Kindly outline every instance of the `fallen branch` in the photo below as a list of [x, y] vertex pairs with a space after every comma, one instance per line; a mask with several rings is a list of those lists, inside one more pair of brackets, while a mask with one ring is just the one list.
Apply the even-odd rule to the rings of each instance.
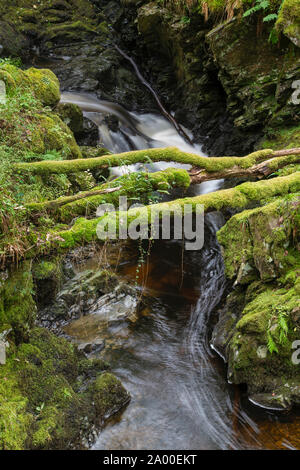
[[53, 233], [53, 237], [58, 237], [53, 242], [52, 249], [57, 248], [65, 249], [70, 248], [86, 243], [99, 240], [97, 233], [97, 226], [105, 216], [108, 223], [110, 217], [117, 217], [117, 230], [122, 225], [124, 229], [124, 224], [128, 227], [132, 221], [138, 218], [141, 225], [150, 225], [153, 220], [157, 217], [161, 218], [163, 214], [172, 212], [176, 214], [178, 210], [182, 215], [182, 207], [186, 204], [190, 204], [194, 213], [201, 204], [205, 213], [217, 210], [222, 210], [230, 208], [240, 209], [244, 209], [254, 202], [261, 205], [270, 201], [273, 197], [284, 196], [291, 193], [298, 193], [300, 190], [300, 171], [287, 176], [255, 182], [247, 182], [233, 188], [218, 191], [190, 198], [184, 198], [173, 201], [143, 207], [138, 210], [132, 209], [126, 212], [109, 213], [102, 217], [89, 220], [82, 218], [78, 219], [71, 229], [64, 231]]
[[61, 197], [55, 200], [48, 201], [41, 203], [28, 203], [25, 207], [30, 210], [35, 212], [42, 211], [53, 211], [67, 204], [93, 196], [102, 195], [118, 191], [122, 188], [120, 187], [115, 187], [98, 190], [97, 189], [83, 192], [77, 194], [72, 196]]
[[242, 168], [238, 166], [231, 168], [215, 172], [209, 172], [197, 167], [193, 167], [189, 172], [191, 180], [191, 184], [199, 184], [206, 181], [222, 179], [237, 178], [245, 178], [249, 179], [254, 178], [261, 178], [269, 176], [276, 171], [290, 164], [300, 163], [300, 154], [293, 154], [274, 158], [273, 158], [254, 165], [248, 168]]
[[[10, 246], [3, 246], [2, 251], [3, 264], [14, 259], [34, 257], [43, 254], [48, 254], [52, 251], [62, 251], [94, 241], [100, 241], [97, 235], [97, 227], [99, 222], [103, 221], [104, 216], [108, 222], [110, 217], [117, 217], [117, 229], [121, 226], [127, 226], [138, 217], [143, 219], [143, 223], [148, 226], [155, 216], [161, 218], [164, 214], [175, 213], [179, 210], [181, 216], [184, 204], [190, 204], [192, 211], [196, 211], [199, 205], [203, 205], [204, 213], [216, 210], [220, 211], [233, 208], [238, 210], [242, 210], [254, 204], [260, 206], [268, 203], [278, 197], [283, 197], [289, 194], [295, 194], [300, 192], [300, 171], [285, 176], [254, 182], [247, 182], [230, 189], [226, 189], [194, 197], [178, 199], [174, 201], [146, 206], [139, 209], [139, 215], [133, 209], [123, 212], [109, 213], [100, 218], [90, 219], [81, 218], [77, 219], [72, 227], [66, 230], [53, 230], [41, 233], [35, 232], [36, 246], [28, 247], [16, 257], [15, 250], [10, 250]], [[72, 205], [81, 201], [75, 201], [60, 208], [71, 208], [70, 213], [74, 218]], [[190, 180], [188, 173], [184, 170], [178, 170], [186, 174], [188, 185]], [[24, 242], [31, 243], [26, 232]], [[179, 171], [170, 168], [169, 171]], [[111, 194], [119, 194], [116, 192]]]
[[109, 203], [117, 204], [119, 196], [126, 196], [131, 199], [136, 195], [138, 200], [147, 193], [161, 189], [178, 188], [186, 189], [191, 184], [198, 184], [206, 181], [226, 178], [243, 177], [252, 178], [250, 177], [260, 178], [268, 176], [278, 169], [283, 167], [288, 163], [300, 162], [300, 155], [290, 156], [276, 157], [253, 166], [247, 169], [237, 167], [210, 173], [204, 170], [194, 167], [189, 171], [181, 169], [169, 169], [153, 173], [142, 173], [145, 182], [144, 193], [140, 189], [138, 194], [135, 194], [135, 174], [121, 176], [112, 182], [103, 184], [101, 188], [97, 187], [93, 190], [82, 192], [73, 196], [61, 197], [55, 200], [38, 203], [30, 203], [25, 206], [33, 215], [45, 212], [55, 214], [61, 222], [69, 222], [75, 217], [82, 215], [89, 215], [95, 212], [97, 208], [100, 204]]
[[[289, 157], [287, 163], [293, 163], [298, 160], [298, 155], [300, 155], [300, 148], [276, 151], [270, 149], [262, 150], [252, 153], [244, 157], [206, 157], [184, 152], [173, 147], [167, 148], [159, 148], [127, 152], [114, 155], [110, 155], [87, 159], [68, 160], [58, 161], [53, 160], [29, 163], [21, 163], [15, 164], [15, 170], [23, 173], [28, 172], [34, 174], [46, 175], [53, 174], [67, 174], [97, 169], [104, 169], [117, 166], [131, 165], [136, 163], [167, 162], [173, 162], [187, 164], [210, 173], [219, 173], [220, 176], [215, 174], [212, 179], [223, 178], [222, 171], [231, 169], [235, 171], [248, 169], [267, 160], [285, 156]], [[269, 162], [269, 167], [273, 169], [273, 164]], [[227, 178], [233, 174], [229, 171]]]

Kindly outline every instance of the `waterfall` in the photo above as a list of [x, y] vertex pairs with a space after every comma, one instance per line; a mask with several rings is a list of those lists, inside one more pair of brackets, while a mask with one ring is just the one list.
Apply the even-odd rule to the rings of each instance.
[[[101, 100], [91, 94], [72, 92], [66, 92], [61, 94], [61, 103], [72, 103], [77, 105], [82, 109], [84, 116], [92, 121], [98, 126], [99, 134], [99, 142], [110, 151], [114, 153], [120, 153], [132, 150], [141, 150], [149, 148], [155, 148], [176, 147], [184, 151], [204, 156], [201, 145], [197, 144], [190, 144], [179, 134], [171, 123], [161, 115], [150, 113], [142, 114], [128, 111], [118, 104]], [[219, 180], [202, 183], [195, 188], [194, 194], [201, 194], [211, 192], [216, 190], [222, 182]], [[143, 165], [138, 164], [124, 167], [112, 168], [112, 174], [117, 175], [139, 170]], [[151, 165], [146, 165], [149, 171], [159, 171], [171, 166], [170, 163], [161, 162]], [[118, 121], [118, 126], [117, 130], [112, 130], [107, 122], [108, 116], [114, 116]], [[189, 169], [190, 165], [172, 163], [172, 167]], [[194, 135], [185, 127], [184, 130], [192, 141]]]

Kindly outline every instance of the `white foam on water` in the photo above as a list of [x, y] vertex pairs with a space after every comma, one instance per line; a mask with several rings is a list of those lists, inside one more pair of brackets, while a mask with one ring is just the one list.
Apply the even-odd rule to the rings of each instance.
[[[134, 112], [129, 112], [119, 105], [111, 102], [100, 100], [93, 96], [85, 93], [66, 92], [61, 95], [61, 103], [72, 103], [76, 104], [84, 111], [84, 115], [91, 120], [98, 126], [99, 132], [99, 140], [110, 152], [119, 153], [126, 152], [132, 150], [143, 150], [149, 148], [155, 148], [176, 147], [185, 152], [196, 154], [202, 156], [206, 156], [202, 150], [202, 146], [198, 144], [191, 145], [179, 134], [171, 123], [165, 118], [159, 114], [147, 113], [141, 114]], [[217, 190], [221, 185], [223, 180], [214, 180], [197, 185], [194, 189], [194, 195], [203, 194]], [[190, 165], [175, 163], [159, 162], [155, 164], [145, 166], [151, 171], [158, 171], [171, 167], [189, 169]], [[138, 164], [128, 166], [116, 167], [111, 170], [112, 174], [118, 176], [140, 170], [142, 166]], [[120, 124], [119, 131], [113, 132], [104, 120], [106, 115], [112, 115], [117, 117]], [[193, 135], [189, 130], [183, 127], [184, 131], [193, 140]]]

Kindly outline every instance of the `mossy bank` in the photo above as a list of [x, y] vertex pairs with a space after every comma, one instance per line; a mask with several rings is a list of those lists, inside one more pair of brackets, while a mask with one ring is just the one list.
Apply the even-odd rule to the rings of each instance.
[[[2, 352], [0, 370], [0, 449], [40, 449], [85, 448], [90, 446], [96, 433], [101, 429], [105, 419], [128, 403], [130, 397], [118, 380], [108, 371], [109, 365], [100, 360], [90, 360], [72, 344], [36, 325], [37, 302], [41, 303], [41, 292], [49, 299], [62, 279], [61, 259], [57, 257], [40, 261], [29, 260], [16, 266], [15, 261], [32, 242], [36, 243], [39, 235], [30, 236], [30, 227], [22, 214], [22, 203], [42, 201], [83, 189], [90, 189], [96, 183], [90, 173], [84, 173], [78, 177], [62, 175], [52, 178], [31, 177], [26, 179], [13, 173], [13, 162], [38, 160], [83, 157], [70, 129], [54, 110], [60, 98], [59, 83], [56, 77], [50, 70], [30, 68], [23, 70], [15, 66], [12, 61], [4, 61], [0, 67], [0, 75], [6, 84], [7, 92], [6, 102], [0, 105], [1, 124], [0, 137], [0, 177], [1, 183], [0, 212], [0, 237], [2, 247], [10, 245], [14, 253], [4, 270], [1, 263], [0, 280], [0, 337]], [[48, 218], [43, 218], [40, 225], [46, 227], [54, 223]]]

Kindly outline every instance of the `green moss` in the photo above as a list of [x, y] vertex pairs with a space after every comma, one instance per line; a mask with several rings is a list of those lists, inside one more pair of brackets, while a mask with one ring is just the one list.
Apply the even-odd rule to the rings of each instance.
[[111, 415], [120, 410], [125, 404], [129, 402], [130, 398], [129, 394], [124, 388], [119, 380], [114, 376], [111, 373], [105, 372], [98, 377], [95, 382], [90, 388], [90, 393], [91, 391], [94, 398], [95, 406], [98, 414], [103, 417]]
[[6, 64], [0, 67], [1, 73], [11, 77], [12, 81], [13, 79], [17, 86], [10, 90], [7, 101], [5, 106], [0, 106], [0, 116], [3, 122], [0, 133], [0, 144], [15, 148], [20, 153], [32, 152], [34, 154], [43, 154], [48, 151], [56, 150], [61, 152], [63, 158], [78, 158], [82, 156], [71, 131], [67, 126], [57, 115], [43, 109], [44, 105], [54, 105], [60, 100], [59, 85], [58, 78], [49, 70], [32, 68], [26, 71], [24, 71], [10, 64]]
[[[3, 376], [0, 370], [0, 375], [1, 379], [0, 384], [0, 450], [20, 450], [24, 449], [27, 441], [28, 431], [34, 422], [34, 418], [31, 414], [27, 412], [27, 398], [23, 396], [19, 390], [17, 380], [15, 377], [10, 377], [10, 375]], [[3, 366], [1, 366], [2, 371], [3, 373]]]
[[34, 91], [36, 98], [40, 100], [43, 105], [48, 106], [54, 106], [58, 103], [60, 99], [60, 95], [59, 82], [57, 78], [53, 72], [47, 69], [42, 69], [30, 68], [23, 73], [28, 77], [30, 85]]
[[27, 262], [22, 266], [17, 269], [10, 272], [8, 279], [1, 280], [0, 287], [0, 326], [6, 324], [10, 325], [13, 329], [13, 335], [16, 341], [20, 341], [27, 337], [28, 333], [34, 322], [36, 313], [36, 307], [32, 297], [33, 293], [33, 282], [31, 272], [31, 263]]
[[60, 103], [55, 109], [55, 111], [60, 117], [67, 126], [71, 129], [73, 133], [77, 133], [82, 132], [83, 128], [83, 114], [81, 109], [77, 105], [70, 103]]
[[[292, 344], [299, 336], [299, 328], [293, 319], [293, 312], [299, 305], [299, 299], [294, 288], [279, 288], [274, 285], [261, 285], [262, 292], [258, 293], [252, 301], [248, 302], [236, 326], [236, 332], [233, 337], [230, 346], [232, 351], [231, 356], [231, 362], [230, 366], [234, 371], [236, 383], [247, 382], [262, 380], [262, 377], [255, 379], [255, 374], [259, 375], [259, 367], [262, 363], [269, 373], [273, 374], [274, 378], [283, 375], [290, 378], [299, 376], [297, 365], [292, 362], [291, 358]], [[279, 313], [284, 308], [288, 324], [288, 329], [287, 336], [283, 342], [280, 336]], [[277, 353], [271, 353], [268, 349], [268, 334], [272, 335], [273, 340], [277, 346]], [[257, 350], [259, 346], [265, 348], [266, 354], [263, 358], [260, 356]]]
[[45, 151], [50, 150], [55, 150], [60, 151], [63, 157], [72, 159], [81, 158], [81, 153], [72, 133], [66, 124], [62, 122], [60, 118], [54, 114], [50, 115], [44, 115], [40, 116], [39, 125], [39, 133], [42, 129], [44, 132], [43, 136], [43, 140]]
[[299, 38], [300, 34], [300, 8], [298, 0], [284, 0], [281, 6], [276, 24], [276, 27], [286, 35], [295, 45], [300, 46], [300, 42]]
[[33, 36], [43, 43], [45, 49], [50, 42], [62, 43], [73, 41], [75, 42], [89, 39], [97, 34], [105, 37], [107, 34], [107, 26], [103, 21], [103, 15], [96, 10], [89, 0], [71, 0], [67, 2], [60, 0], [55, 1], [51, 0], [45, 0], [42, 2], [36, 2], [34, 11], [30, 0], [7, 0], [5, 6], [0, 5], [0, 10], [1, 16], [5, 22], [12, 26], [15, 33], [21, 33], [29, 37]]
[[82, 446], [82, 438], [88, 436], [95, 426], [99, 426], [110, 415], [128, 402], [129, 396], [118, 380], [110, 374], [98, 374], [108, 367], [103, 361], [82, 359], [75, 347], [62, 338], [58, 338], [47, 330], [35, 327], [30, 333], [27, 343], [22, 343], [17, 348], [12, 344], [8, 351], [7, 363], [0, 367], [0, 449], [63, 449]]
[[279, 127], [278, 129], [271, 129], [260, 143], [260, 146], [267, 148], [281, 149], [296, 148], [300, 147], [300, 126], [295, 126], [287, 128], [283, 127]]
[[263, 207], [245, 211], [232, 217], [218, 233], [218, 239], [224, 249], [224, 256], [226, 268], [226, 272], [229, 278], [237, 277], [238, 282], [249, 281], [248, 276], [249, 272], [245, 272], [245, 266], [252, 267], [252, 273], [256, 276], [258, 272], [262, 280], [270, 280], [275, 278], [283, 273], [293, 265], [297, 265], [298, 260], [297, 250], [294, 246], [293, 235], [295, 230], [298, 230], [299, 224], [297, 217], [299, 206], [299, 197], [297, 194], [286, 199], [278, 199], [271, 203]]
[[3, 80], [6, 86], [6, 91], [9, 92], [13, 91], [15, 89], [16, 85], [15, 81], [10, 73], [5, 70], [1, 70], [0, 68], [0, 80]]
[[127, 152], [116, 155], [103, 156], [79, 160], [75, 162], [59, 161], [61, 162], [40, 162], [28, 164], [21, 164], [17, 165], [17, 169], [37, 174], [68, 173], [96, 169], [138, 163], [147, 163], [163, 161], [168, 162], [175, 162], [192, 165], [205, 169], [208, 173], [231, 168], [235, 166], [239, 166], [243, 168], [250, 168], [253, 164], [266, 160], [267, 157], [272, 157], [273, 151], [269, 149], [257, 151], [245, 157], [212, 157], [208, 158], [189, 153], [183, 152], [175, 148], [171, 147], [163, 149], [152, 149]]
[[56, 43], [58, 41], [73, 40], [78, 41], [79, 38], [83, 38], [87, 36], [93, 36], [97, 34], [97, 30], [94, 26], [86, 24], [86, 23], [79, 20], [78, 21], [56, 25], [50, 25], [47, 29], [43, 34], [44, 39], [48, 41], [55, 39]]
[[102, 156], [111, 154], [111, 152], [105, 148], [99, 147], [82, 146], [80, 147], [82, 154], [83, 158], [94, 158]]
[[58, 258], [53, 261], [54, 260], [41, 260], [34, 264], [33, 269], [33, 275], [35, 279], [40, 280], [45, 280], [45, 279], [61, 277], [61, 266], [60, 259]]

